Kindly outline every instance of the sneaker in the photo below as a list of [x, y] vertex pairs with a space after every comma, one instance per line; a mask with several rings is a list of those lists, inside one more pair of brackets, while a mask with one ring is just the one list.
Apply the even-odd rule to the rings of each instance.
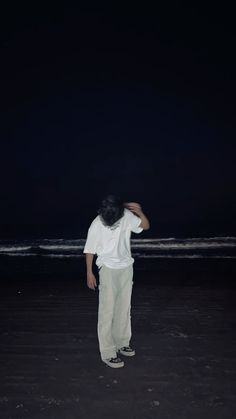
[[129, 346], [126, 346], [121, 348], [118, 350], [118, 354], [119, 353], [125, 356], [134, 356], [135, 354], [135, 350], [133, 349]]
[[116, 357], [114, 358], [112, 358], [103, 360], [103, 362], [105, 362], [109, 367], [114, 368], [119, 368], [124, 367], [124, 363], [120, 358]]

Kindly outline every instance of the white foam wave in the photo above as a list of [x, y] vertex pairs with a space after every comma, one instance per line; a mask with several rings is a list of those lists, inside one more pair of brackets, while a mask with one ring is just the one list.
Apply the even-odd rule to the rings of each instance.
[[163, 255], [159, 254], [161, 255], [139, 255], [139, 258], [155, 259], [158, 258], [167, 259], [165, 258], [174, 259], [236, 259], [236, 256], [220, 255], [199, 255], [201, 254], [188, 255], [184, 254], [180, 255]]
[[44, 257], [53, 258], [84, 258], [84, 255], [82, 254], [66, 254], [68, 255], [62, 254], [47, 254], [49, 255], [44, 255]]
[[168, 249], [166, 250], [173, 249], [207, 249], [226, 248], [232, 248], [236, 247], [236, 243], [181, 243], [163, 244], [161, 243], [157, 244], [149, 243], [151, 244], [145, 243], [132, 243], [132, 248], [137, 249], [148, 249], [152, 250], [159, 249]]
[[[236, 256], [222, 255], [214, 255], [188, 254], [176, 255], [178, 254], [173, 255], [163, 254], [143, 254], [137, 253], [139, 254], [133, 254], [133, 257], [140, 259], [236, 259]], [[53, 258], [84, 258], [84, 254], [47, 254], [43, 255], [40, 255], [40, 257]], [[12, 256], [23, 257], [29, 256], [31, 257], [33, 256], [38, 257], [39, 255], [35, 253], [31, 253], [11, 252], [9, 253], [5, 252], [7, 253], [2, 253], [3, 256], [7, 256], [14, 257]]]
[[[131, 240], [131, 247], [134, 256], [140, 258], [204, 258], [214, 258], [235, 259], [236, 241], [236, 237], [230, 236], [225, 237], [185, 238], [178, 239], [176, 238], [136, 238]], [[84, 256], [82, 252], [85, 243], [85, 239], [66, 239], [61, 238], [57, 239], [17, 240], [0, 240], [0, 255], [19, 256], [35, 256], [53, 258], [80, 258]]]
[[9, 252], [11, 253], [6, 252], [1, 254], [4, 256], [13, 256], [11, 257], [16, 256], [22, 257], [29, 256], [38, 256], [38, 254], [34, 253], [29, 253], [13, 252]]
[[47, 250], [72, 250], [83, 249], [84, 246], [82, 245], [45, 245], [40, 245], [39, 248]]
[[16, 252], [29, 250], [32, 247], [30, 246], [6, 246], [4, 247], [0, 247], [0, 252]]
[[200, 242], [209, 241], [215, 241], [219, 242], [226, 241], [236, 241], [236, 237], [232, 236], [213, 236], [211, 237], [200, 237], [180, 238], [173, 238], [175, 237], [167, 238], [154, 238], [142, 239], [144, 238], [138, 239], [133, 239], [130, 241], [135, 242], [162, 242], [173, 241], [178, 242], [183, 241], [181, 242], [202, 241]]

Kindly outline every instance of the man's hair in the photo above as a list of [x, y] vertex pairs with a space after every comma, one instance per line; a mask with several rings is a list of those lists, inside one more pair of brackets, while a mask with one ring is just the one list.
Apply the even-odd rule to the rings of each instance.
[[111, 226], [114, 224], [123, 216], [124, 212], [124, 206], [123, 202], [120, 197], [113, 195], [109, 195], [103, 199], [100, 207], [98, 211], [103, 223], [107, 226]]

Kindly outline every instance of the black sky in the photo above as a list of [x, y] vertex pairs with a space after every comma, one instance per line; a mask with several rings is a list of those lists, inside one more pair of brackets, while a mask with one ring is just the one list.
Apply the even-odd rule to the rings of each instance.
[[9, 8], [2, 14], [1, 37], [2, 109], [1, 190], [0, 237], [24, 237], [28, 236], [55, 237], [84, 237], [102, 196], [109, 192], [119, 193], [126, 200], [140, 201], [153, 222], [149, 236], [203, 236], [236, 234], [235, 209], [235, 136], [236, 132], [235, 111], [235, 34], [232, 10], [173, 6], [154, 10], [82, 10], [78, 7], [69, 7], [49, 9]]

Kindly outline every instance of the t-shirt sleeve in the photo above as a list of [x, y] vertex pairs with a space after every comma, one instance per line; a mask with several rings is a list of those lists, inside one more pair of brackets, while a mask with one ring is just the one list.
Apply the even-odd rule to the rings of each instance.
[[85, 241], [85, 246], [83, 252], [84, 253], [96, 254], [97, 252], [98, 238], [96, 226], [94, 223], [92, 223], [88, 231], [86, 242]]
[[140, 228], [141, 220], [138, 216], [134, 215], [130, 210], [129, 212], [129, 223], [131, 231], [138, 234], [139, 232], [140, 234], [143, 230], [143, 229], [141, 226]]

